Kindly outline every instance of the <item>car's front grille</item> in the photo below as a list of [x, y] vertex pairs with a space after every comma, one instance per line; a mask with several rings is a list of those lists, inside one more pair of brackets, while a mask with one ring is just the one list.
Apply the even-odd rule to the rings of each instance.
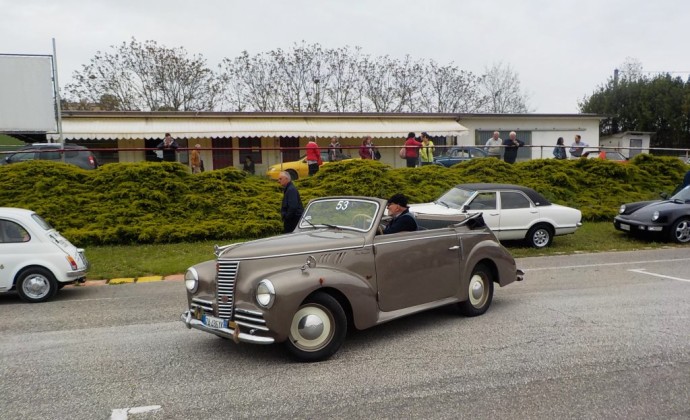
[[265, 324], [266, 324], [262, 314], [258, 312], [236, 308], [235, 313], [234, 320], [238, 325], [252, 329], [263, 331], [268, 331], [268, 329]]
[[193, 298], [191, 303], [190, 308], [199, 320], [202, 314], [213, 315], [213, 302], [211, 301], [201, 299], [197, 298]]
[[225, 319], [230, 319], [232, 316], [234, 301], [235, 284], [239, 268], [239, 261], [232, 261], [218, 260], [218, 268], [217, 299], [218, 305], [218, 316]]

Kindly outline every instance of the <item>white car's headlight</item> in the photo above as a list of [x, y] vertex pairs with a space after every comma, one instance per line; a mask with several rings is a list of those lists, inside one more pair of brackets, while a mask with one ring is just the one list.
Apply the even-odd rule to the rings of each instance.
[[652, 216], [651, 220], [653, 221], [657, 221], [658, 220], [660, 215], [659, 212], [660, 211], [655, 211]]
[[263, 279], [258, 283], [256, 290], [256, 301], [258, 305], [264, 308], [270, 308], [273, 304], [275, 300], [275, 290], [273, 285], [271, 281], [267, 279]]
[[619, 209], [619, 214], [623, 214], [625, 212], [626, 208], [626, 206], [625, 205], [621, 205]]
[[198, 274], [195, 268], [191, 267], [186, 271], [184, 279], [187, 290], [191, 293], [195, 293], [197, 291], [199, 282]]

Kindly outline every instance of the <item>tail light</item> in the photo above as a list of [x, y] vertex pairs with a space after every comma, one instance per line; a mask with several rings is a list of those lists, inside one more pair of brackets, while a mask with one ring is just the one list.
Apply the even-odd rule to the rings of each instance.
[[72, 257], [68, 255], [66, 257], [73, 271], [78, 269], [78, 266], [76, 262]]
[[94, 156], [90, 155], [89, 157], [88, 155], [89, 164], [94, 168], [96, 168], [96, 162]]

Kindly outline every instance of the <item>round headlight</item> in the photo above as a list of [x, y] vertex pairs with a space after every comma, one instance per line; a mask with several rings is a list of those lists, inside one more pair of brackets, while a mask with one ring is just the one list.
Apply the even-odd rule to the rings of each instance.
[[660, 215], [659, 212], [660, 211], [655, 211], [652, 216], [652, 221], [656, 221], [658, 220]]
[[186, 271], [184, 279], [187, 290], [191, 293], [195, 293], [197, 291], [199, 282], [198, 274], [195, 268], [191, 267]]
[[619, 209], [619, 214], [623, 214], [625, 212], [626, 208], [626, 206], [625, 205], [621, 205]]
[[269, 308], [273, 305], [275, 298], [275, 290], [273, 285], [271, 281], [267, 279], [262, 279], [259, 283], [256, 290], [256, 300], [258, 305], [264, 308]]

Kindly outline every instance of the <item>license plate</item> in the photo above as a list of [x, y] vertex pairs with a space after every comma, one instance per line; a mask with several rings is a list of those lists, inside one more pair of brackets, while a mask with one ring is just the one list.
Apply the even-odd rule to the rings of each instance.
[[206, 326], [213, 328], [227, 328], [227, 321], [223, 319], [207, 315], [204, 315], [202, 321]]
[[630, 231], [630, 225], [621, 223], [620, 226], [621, 230]]

